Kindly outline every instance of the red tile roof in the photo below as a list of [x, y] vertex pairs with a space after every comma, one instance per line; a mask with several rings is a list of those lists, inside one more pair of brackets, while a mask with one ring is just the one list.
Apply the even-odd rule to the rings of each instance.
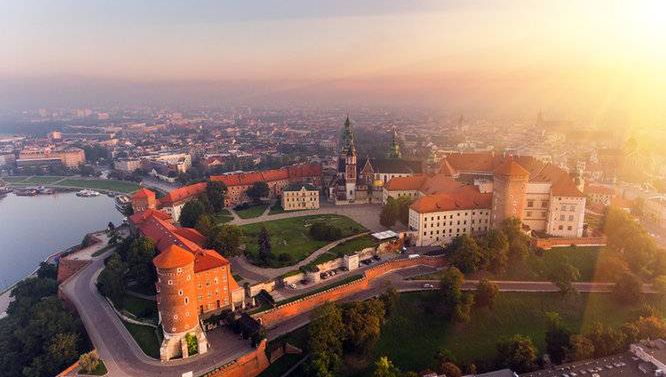
[[388, 181], [388, 182], [385, 186], [388, 191], [419, 191], [425, 194], [430, 194], [438, 192], [443, 192], [456, 190], [465, 185], [444, 174], [436, 174], [431, 176], [425, 175], [418, 175], [407, 177], [395, 177]]
[[589, 185], [584, 188], [585, 193], [594, 194], [610, 195], [609, 196], [615, 195], [615, 193], [613, 189], [609, 187], [597, 185]]
[[138, 199], [155, 198], [155, 193], [152, 191], [146, 188], [141, 188], [132, 195], [131, 199]]
[[518, 163], [511, 158], [509, 158], [503, 162], [496, 168], [492, 172], [497, 175], [517, 177], [529, 177], [530, 173]]
[[189, 199], [202, 193], [206, 191], [207, 183], [204, 182], [195, 184], [182, 187], [171, 191], [166, 195], [158, 200], [161, 206], [170, 206], [181, 202]]
[[153, 216], [165, 221], [171, 220], [171, 217], [165, 212], [149, 208], [147, 210], [133, 214], [129, 218], [132, 223], [136, 225], [143, 223], [144, 221]]
[[490, 209], [492, 202], [492, 193], [480, 193], [478, 189], [474, 186], [468, 185], [452, 192], [440, 193], [423, 196], [417, 200], [409, 207], [419, 213], [426, 213], [473, 209]]
[[[162, 253], [174, 245], [194, 255], [202, 253], [203, 257], [197, 257], [195, 260], [195, 272], [202, 271], [222, 265], [229, 264], [228, 260], [214, 250], [202, 249], [206, 238], [193, 228], [178, 227], [162, 219], [164, 216], [163, 212], [154, 210], [148, 210], [132, 216], [130, 220], [139, 230], [144, 236], [154, 241], [158, 250]], [[211, 262], [210, 258], [214, 258], [216, 262]]]
[[229, 186], [249, 186], [257, 182], [271, 182], [296, 178], [317, 177], [322, 174], [321, 164], [303, 164], [301, 165], [295, 165], [283, 168], [253, 172], [247, 172], [215, 176], [211, 176], [209, 180], [222, 182]]
[[227, 260], [214, 250], [205, 249], [201, 249], [194, 254], [195, 258], [194, 271], [195, 273], [208, 270], [215, 268], [224, 266], [230, 264]]
[[166, 269], [171, 269], [175, 268], [184, 267], [194, 262], [195, 258], [193, 254], [176, 245], [170, 245], [168, 248], [155, 257], [153, 259], [153, 263], [157, 268]]
[[389, 191], [401, 191], [418, 190], [423, 184], [426, 180], [428, 176], [422, 175], [415, 175], [417, 176], [399, 177], [395, 177], [389, 180], [384, 187]]

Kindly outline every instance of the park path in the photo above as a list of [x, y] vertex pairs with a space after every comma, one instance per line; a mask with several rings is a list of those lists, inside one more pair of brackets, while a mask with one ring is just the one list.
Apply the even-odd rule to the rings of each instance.
[[288, 212], [270, 215], [270, 205], [267, 209], [261, 216], [245, 219], [240, 218], [233, 210], [229, 210], [234, 218], [229, 224], [240, 225], [245, 225], [268, 221], [313, 215], [332, 214], [346, 216], [357, 222], [372, 232], [382, 231], [388, 229], [379, 223], [379, 215], [381, 211], [381, 205], [375, 204], [350, 205], [344, 206], [336, 206], [329, 203], [323, 203], [319, 209]]
[[248, 281], [259, 282], [274, 279], [291, 271], [297, 270], [302, 266], [304, 266], [315, 260], [319, 256], [327, 252], [336, 246], [343, 242], [363, 236], [368, 234], [368, 232], [357, 234], [332, 242], [318, 249], [301, 261], [294, 265], [278, 268], [259, 267], [249, 262], [245, 256], [239, 256], [230, 258], [233, 273], [239, 274]]

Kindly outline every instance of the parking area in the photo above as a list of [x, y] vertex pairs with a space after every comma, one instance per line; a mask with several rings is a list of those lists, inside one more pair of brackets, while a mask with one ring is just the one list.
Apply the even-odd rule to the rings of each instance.
[[520, 375], [523, 377], [612, 377], [616, 376], [629, 377], [643, 377], [654, 374], [644, 374], [639, 367], [641, 361], [628, 351], [626, 353], [590, 360], [560, 365], [554, 367], [550, 369], [546, 369]]

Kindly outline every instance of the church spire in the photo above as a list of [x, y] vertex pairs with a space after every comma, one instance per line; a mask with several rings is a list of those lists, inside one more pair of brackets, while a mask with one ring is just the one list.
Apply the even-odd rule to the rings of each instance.
[[388, 154], [388, 158], [393, 158], [397, 159], [401, 158], [400, 145], [399, 147], [398, 136], [397, 131], [395, 127], [393, 127], [393, 135], [391, 145]]
[[351, 127], [351, 123], [348, 115], [345, 121], [341, 139], [341, 154], [344, 155], [355, 154], [356, 152], [354, 141], [353, 131]]

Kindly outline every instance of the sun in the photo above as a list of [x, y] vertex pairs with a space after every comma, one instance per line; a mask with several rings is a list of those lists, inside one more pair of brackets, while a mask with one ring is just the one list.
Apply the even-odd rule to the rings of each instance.
[[[626, 19], [626, 30], [632, 37], [638, 39], [635, 41], [649, 44], [666, 42], [666, 1], [662, 0], [638, 0], [636, 1], [622, 1], [620, 9], [617, 10], [622, 13], [620, 16]], [[655, 48], [662, 50], [666, 48], [664, 45], [654, 45]]]

